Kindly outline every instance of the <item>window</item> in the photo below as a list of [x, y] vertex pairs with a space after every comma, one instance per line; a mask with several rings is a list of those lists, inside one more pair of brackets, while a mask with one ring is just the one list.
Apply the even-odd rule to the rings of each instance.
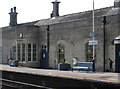
[[33, 44], [33, 61], [36, 61], [36, 44]]
[[28, 44], [28, 61], [31, 61], [31, 44]]
[[19, 43], [17, 46], [18, 50], [17, 48], [18, 52], [17, 54], [18, 56], [18, 60], [22, 59], [21, 58], [21, 53], [20, 55], [21, 49], [21, 47]]
[[65, 60], [65, 54], [64, 45], [60, 44], [58, 46], [58, 60], [59, 58], [58, 62], [60, 63], [63, 63]]
[[[89, 45], [89, 43], [86, 43], [85, 48], [86, 46], [86, 62], [91, 62], [93, 58], [93, 45]], [[96, 57], [96, 53], [95, 51], [95, 55]], [[95, 49], [96, 49], [96, 48], [95, 47]]]
[[[26, 59], [29, 61], [36, 61], [37, 57], [37, 45], [35, 44], [27, 44], [27, 45], [24, 43], [20, 44], [17, 44], [17, 56], [18, 60], [20, 60], [22, 62], [26, 61]], [[15, 57], [16, 53], [16, 47], [13, 48], [14, 52], [13, 51], [14, 55], [14, 59], [16, 56]]]
[[13, 46], [12, 56], [14, 60], [15, 58], [16, 60], [16, 46]]
[[25, 44], [22, 44], [22, 61], [25, 61]]

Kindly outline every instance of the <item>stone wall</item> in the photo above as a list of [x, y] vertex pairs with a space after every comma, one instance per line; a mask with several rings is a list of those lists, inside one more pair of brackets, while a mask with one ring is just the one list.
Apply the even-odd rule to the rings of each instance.
[[[93, 40], [92, 39], [89, 35], [90, 32], [92, 32], [92, 18], [88, 18], [88, 19], [81, 20], [61, 23], [52, 25], [50, 25], [50, 59], [49, 64], [51, 68], [57, 67], [58, 61], [58, 44], [61, 43], [65, 45], [65, 59], [66, 59], [68, 63], [72, 64], [72, 58], [74, 57], [78, 57], [79, 61], [83, 61], [84, 62], [86, 58], [85, 49], [85, 45], [89, 40]], [[106, 70], [109, 70], [109, 64], [108, 59], [111, 58], [114, 62], [115, 64], [115, 50], [114, 46], [113, 41], [118, 35], [118, 23], [117, 16], [108, 16], [106, 17], [107, 22], [105, 31], [106, 35], [105, 47], [106, 51], [105, 55], [106, 63]], [[95, 40], [98, 40], [98, 45], [96, 47], [96, 70], [99, 71], [103, 71], [103, 27], [102, 18], [104, 17], [96, 17], [95, 20]]]
[[[85, 44], [91, 40], [93, 39], [88, 35], [93, 31], [92, 26], [92, 18], [87, 18], [85, 19], [79, 20], [66, 22], [53, 24], [50, 25], [49, 38], [49, 67], [52, 68], [57, 68], [58, 60], [58, 46], [60, 43], [64, 44], [65, 48], [65, 57], [66, 61], [72, 65], [72, 59], [73, 57], [77, 57], [79, 60], [84, 62], [86, 59]], [[4, 58], [3, 63], [7, 63], [7, 59], [10, 58], [10, 50], [12, 50], [12, 47], [16, 45], [16, 42], [25, 43], [25, 44], [32, 43], [36, 43], [37, 45], [37, 61], [35, 62], [28, 62], [27, 59], [25, 63], [21, 63], [23, 66], [38, 67], [40, 66], [41, 50], [41, 47], [46, 45], [47, 47], [47, 25], [42, 26], [38, 27], [25, 25], [20, 25], [22, 26], [8, 27], [2, 28], [2, 37], [0, 37], [1, 40], [2, 38], [3, 60]], [[111, 58], [113, 61], [114, 68], [112, 69], [115, 69], [115, 50], [114, 39], [118, 36], [120, 35], [119, 32], [119, 26], [118, 15], [113, 15], [111, 16], [107, 16], [106, 18], [107, 24], [106, 22], [105, 35], [106, 40], [105, 43], [105, 52], [106, 70], [109, 70], [109, 60], [107, 59]], [[96, 70], [99, 71], [103, 71], [103, 24], [102, 20], [103, 18], [102, 16], [100, 17], [95, 17], [95, 40], [98, 40], [98, 44], [96, 47]], [[23, 37], [21, 38], [19, 37], [20, 33], [23, 33]]]
[[[23, 66], [38, 67], [40, 66], [40, 59], [38, 54], [39, 52], [38, 53], [39, 49], [38, 51], [39, 46], [39, 42], [38, 38], [39, 32], [38, 27], [30, 26], [17, 26], [15, 27], [11, 27], [3, 28], [3, 37], [2, 35], [3, 39], [3, 60], [4, 58], [3, 63], [7, 63], [9, 61], [6, 59], [10, 58], [11, 54], [10, 53], [10, 49], [11, 51], [13, 46], [16, 46], [17, 43], [21, 43], [20, 44], [24, 43], [26, 45], [30, 43], [33, 44], [33, 43], [37, 44], [37, 61], [35, 62], [28, 62], [27, 57], [25, 63], [23, 63], [20, 61]], [[21, 39], [19, 35], [20, 35], [21, 32], [23, 35], [23, 36]]]

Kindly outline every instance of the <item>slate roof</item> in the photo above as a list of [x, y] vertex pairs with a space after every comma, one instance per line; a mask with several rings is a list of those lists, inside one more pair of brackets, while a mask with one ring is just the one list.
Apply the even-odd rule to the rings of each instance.
[[38, 22], [39, 20], [31, 22], [30, 22], [18, 24], [17, 26], [32, 26]]
[[[62, 16], [56, 17], [46, 19], [38, 20], [40, 21], [35, 24], [37, 26], [48, 25], [60, 23], [73, 21], [85, 19], [90, 18], [92, 18], [92, 12], [93, 14], [92, 9], [91, 11], [87, 11], [78, 13], [70, 14]], [[104, 8], [95, 10], [95, 17], [98, 17], [105, 16], [118, 14], [118, 9], [120, 8], [115, 8], [112, 6], [110, 7]]]
[[[33, 21], [33, 22], [21, 23], [21, 24], [18, 24], [16, 26], [12, 26], [12, 27], [18, 27], [18, 26], [36, 26], [34, 24], [36, 24], [39, 20], [36, 21]], [[3, 30], [4, 28], [10, 28], [10, 26], [6, 26], [6, 27], [1, 27]], [[37, 25], [36, 25], [37, 26]]]

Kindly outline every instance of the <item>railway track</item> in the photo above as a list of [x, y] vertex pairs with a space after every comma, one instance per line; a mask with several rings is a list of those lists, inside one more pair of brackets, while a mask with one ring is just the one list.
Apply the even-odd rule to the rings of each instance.
[[2, 89], [52, 89], [50, 88], [46, 87], [32, 84], [20, 82], [11, 80], [5, 79], [0, 78], [0, 82], [1, 80], [2, 82], [1, 86], [2, 84]]

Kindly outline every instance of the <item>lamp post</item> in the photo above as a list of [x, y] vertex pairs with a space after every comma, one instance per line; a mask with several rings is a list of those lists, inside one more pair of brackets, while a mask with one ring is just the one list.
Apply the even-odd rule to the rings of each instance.
[[[93, 45], [93, 70], [95, 73], [95, 45]], [[95, 40], [95, 36], [94, 29], [94, 0], [93, 1], [93, 42]]]

